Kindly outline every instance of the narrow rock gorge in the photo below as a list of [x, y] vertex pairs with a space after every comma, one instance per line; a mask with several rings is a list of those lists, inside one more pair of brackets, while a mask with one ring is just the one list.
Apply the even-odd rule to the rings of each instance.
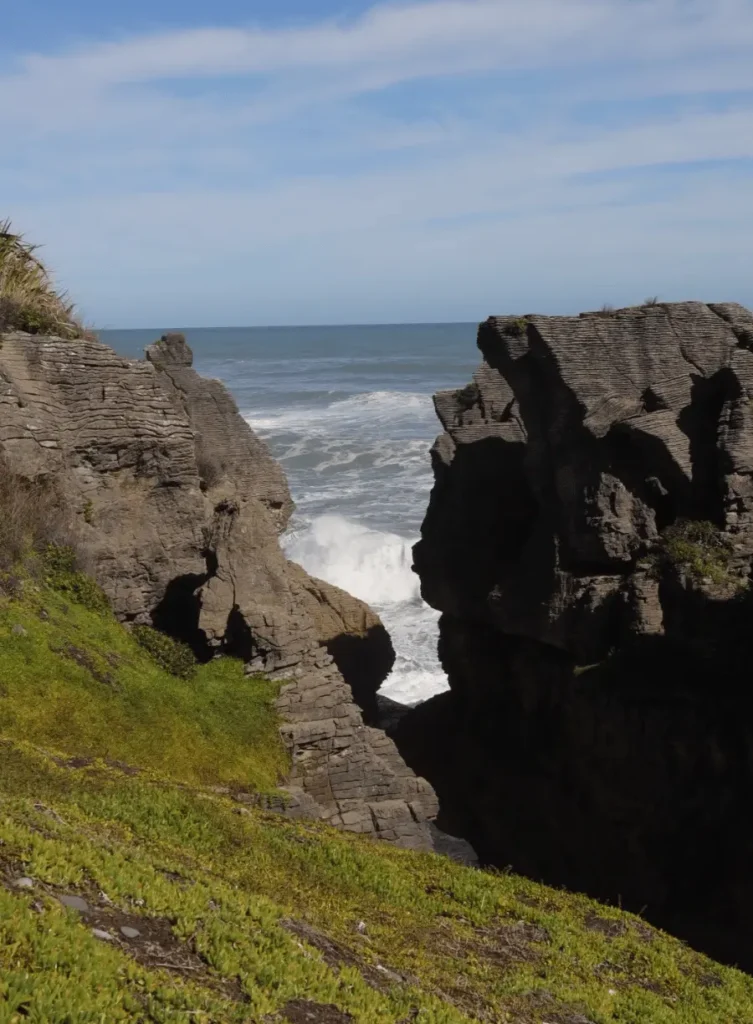
[[715, 957], [753, 970], [753, 823], [748, 813], [753, 797], [753, 727], [751, 720], [753, 505], [753, 315], [739, 305], [688, 303], [650, 305], [578, 316], [493, 317], [480, 326], [477, 342], [484, 360], [467, 387], [434, 396], [443, 431], [431, 451], [436, 481], [414, 558], [424, 597], [440, 612], [440, 654], [452, 689], [396, 719], [391, 731], [410, 766], [433, 783], [440, 799], [440, 824], [472, 843], [483, 861], [633, 909]]
[[189, 643], [201, 660], [222, 652], [243, 658], [249, 669], [284, 681], [278, 703], [284, 739], [292, 758], [292, 774], [286, 781], [288, 813], [318, 817], [343, 828], [419, 849], [431, 849], [436, 800], [430, 785], [413, 774], [383, 731], [364, 724], [362, 708], [371, 716], [376, 690], [391, 668], [395, 653], [380, 620], [361, 601], [309, 575], [285, 558], [278, 541], [294, 508], [283, 472], [240, 415], [223, 384], [201, 378], [192, 367], [192, 352], [181, 335], [167, 335], [148, 349], [146, 361], [128, 361], [97, 341], [8, 333], [0, 337], [0, 457], [3, 470], [32, 483], [46, 482], [60, 493], [78, 549], [122, 622], [150, 624]]

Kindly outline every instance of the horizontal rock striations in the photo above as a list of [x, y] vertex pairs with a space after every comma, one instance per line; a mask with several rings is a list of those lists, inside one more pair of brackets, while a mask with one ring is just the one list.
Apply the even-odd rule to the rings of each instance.
[[287, 723], [282, 731], [294, 763], [289, 785], [292, 810], [322, 817], [339, 826], [419, 848], [429, 848], [436, 803], [432, 788], [409, 769], [384, 733], [366, 726], [357, 700], [368, 710], [395, 654], [379, 619], [361, 602], [305, 573], [285, 558], [278, 540], [294, 508], [282, 470], [243, 419], [222, 383], [201, 378], [192, 367], [192, 352], [181, 335], [168, 335], [147, 349], [147, 361], [128, 361], [95, 340], [66, 340], [15, 333], [0, 338], [0, 452], [11, 472], [25, 479], [53, 481], [71, 511], [77, 544], [120, 618], [127, 623], [149, 623], [188, 642], [204, 658], [220, 651], [244, 658], [249, 668], [285, 680], [278, 705]]
[[440, 821], [472, 842], [483, 860], [639, 910], [717, 957], [753, 966], [750, 920], [753, 910], [753, 826], [747, 813], [753, 793], [753, 705], [751, 687], [753, 599], [749, 585], [753, 552], [753, 315], [740, 305], [656, 304], [574, 317], [493, 317], [479, 327], [478, 344], [484, 360], [468, 387], [434, 396], [444, 431], [431, 451], [436, 481], [414, 558], [425, 599], [441, 612], [440, 653], [452, 689], [400, 718], [393, 732], [407, 761], [435, 784], [441, 803]]

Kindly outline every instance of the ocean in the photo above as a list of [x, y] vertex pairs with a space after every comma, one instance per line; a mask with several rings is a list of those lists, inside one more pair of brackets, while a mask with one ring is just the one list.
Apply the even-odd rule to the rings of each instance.
[[[430, 398], [434, 391], [465, 385], [478, 362], [475, 324], [335, 326], [331, 327], [182, 329], [194, 352], [196, 369], [203, 375], [222, 380], [232, 392], [245, 419], [266, 442], [286, 472], [296, 510], [282, 543], [288, 557], [300, 563], [313, 575], [341, 587], [372, 605], [391, 634], [397, 657], [395, 667], [380, 691], [400, 703], [415, 704], [448, 686], [436, 654], [438, 614], [421, 600], [418, 579], [411, 569], [411, 549], [418, 537], [433, 481], [429, 450], [440, 429]], [[136, 358], [163, 330], [100, 331], [101, 339], [125, 356]]]

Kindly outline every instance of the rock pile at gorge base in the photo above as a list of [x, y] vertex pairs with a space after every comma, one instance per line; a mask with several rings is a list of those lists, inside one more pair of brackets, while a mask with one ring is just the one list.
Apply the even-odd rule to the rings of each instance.
[[429, 784], [412, 773], [384, 733], [365, 725], [357, 699], [368, 709], [395, 656], [385, 629], [371, 610], [341, 590], [314, 579], [284, 557], [278, 540], [294, 508], [283, 472], [240, 415], [223, 384], [201, 378], [192, 367], [192, 352], [181, 335], [168, 335], [148, 349], [146, 361], [128, 361], [92, 338], [71, 340], [12, 332], [0, 338], [0, 449], [4, 470], [26, 481], [49, 481], [61, 494], [71, 515], [76, 544], [122, 622], [151, 624], [189, 643], [201, 659], [221, 652], [244, 658], [249, 670], [285, 680], [278, 703], [293, 767], [287, 783], [291, 811], [322, 818], [338, 826], [417, 848], [431, 848], [430, 822], [437, 804]]
[[753, 555], [753, 315], [740, 305], [656, 304], [570, 317], [494, 317], [481, 325], [477, 340], [484, 360], [467, 387], [434, 397], [443, 430], [432, 451], [436, 483], [414, 557], [425, 600], [441, 611], [440, 654], [452, 689], [401, 717], [393, 733], [409, 764], [433, 783], [440, 798], [440, 822], [472, 843], [483, 861], [632, 908], [718, 958], [753, 969], [753, 825], [748, 811], [753, 797], [753, 703], [751, 693], [753, 599], [749, 585]]

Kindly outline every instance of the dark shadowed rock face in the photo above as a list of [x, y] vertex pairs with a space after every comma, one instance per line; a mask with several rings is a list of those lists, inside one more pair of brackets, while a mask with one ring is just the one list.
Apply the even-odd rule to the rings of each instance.
[[202, 658], [223, 651], [244, 658], [250, 669], [285, 680], [278, 705], [287, 723], [282, 731], [294, 763], [289, 785], [294, 811], [318, 815], [341, 827], [376, 835], [402, 845], [429, 848], [432, 842], [428, 822], [437, 809], [432, 787], [412, 773], [384, 733], [366, 726], [357, 700], [367, 709], [394, 658], [389, 640], [377, 617], [357, 599], [312, 578], [285, 558], [278, 541], [294, 508], [282, 470], [240, 415], [231, 396], [220, 382], [202, 379], [192, 368], [192, 352], [181, 335], [168, 335], [147, 350], [147, 361], [127, 361], [99, 342], [10, 334], [0, 338], [0, 452], [12, 472], [27, 479], [52, 478], [63, 493], [91, 568], [123, 622], [148, 622], [189, 642]]
[[434, 397], [443, 430], [432, 451], [436, 482], [414, 558], [425, 598], [442, 612], [439, 649], [452, 689], [399, 719], [393, 733], [411, 766], [433, 782], [441, 800], [440, 823], [471, 841], [484, 861], [630, 906], [718, 957], [753, 967], [753, 823], [748, 812], [753, 796], [753, 704], [751, 689], [753, 599], [747, 586], [753, 554], [753, 315], [740, 306], [681, 303], [564, 317], [492, 318], [480, 326], [478, 340], [484, 361], [468, 387]]

